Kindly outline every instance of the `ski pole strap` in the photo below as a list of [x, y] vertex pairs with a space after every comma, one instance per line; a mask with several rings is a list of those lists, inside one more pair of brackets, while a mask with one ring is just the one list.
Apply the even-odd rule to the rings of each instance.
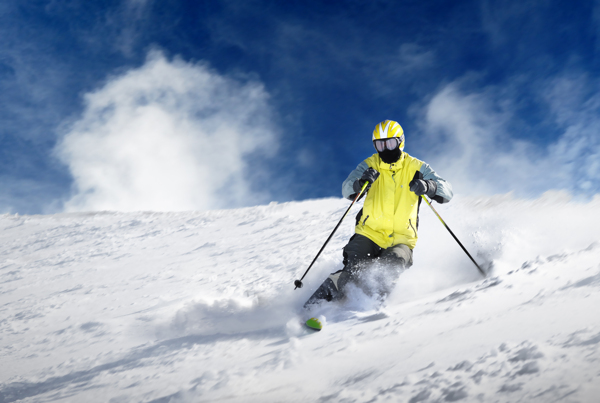
[[427, 198], [423, 195], [421, 195], [421, 196], [429, 206], [438, 218], [462, 249], [472, 261], [483, 276], [486, 277], [486, 273], [483, 270], [474, 259], [467, 250], [458, 239], [449, 227], [435, 209]]

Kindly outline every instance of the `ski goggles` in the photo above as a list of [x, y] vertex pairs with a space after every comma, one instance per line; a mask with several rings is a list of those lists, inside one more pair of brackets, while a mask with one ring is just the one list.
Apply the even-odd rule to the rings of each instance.
[[373, 141], [375, 147], [378, 152], [382, 152], [387, 149], [388, 150], [394, 150], [400, 145], [401, 141], [399, 138], [395, 137], [394, 138], [382, 139], [378, 139]]

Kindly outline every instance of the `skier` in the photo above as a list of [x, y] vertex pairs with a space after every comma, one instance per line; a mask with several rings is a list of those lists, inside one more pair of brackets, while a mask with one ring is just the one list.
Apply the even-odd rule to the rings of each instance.
[[304, 305], [306, 307], [324, 301], [340, 300], [344, 295], [349, 284], [354, 284], [370, 295], [377, 295], [383, 299], [392, 290], [399, 275], [413, 264], [413, 250], [417, 241], [418, 217], [421, 195], [425, 195], [439, 203], [448, 203], [453, 196], [451, 185], [434, 172], [428, 164], [413, 157], [404, 152], [405, 140], [403, 129], [398, 122], [387, 120], [376, 126], [373, 132], [373, 143], [377, 152], [362, 162], [349, 175], [342, 185], [342, 193], [345, 198], [353, 200], [367, 181], [366, 196], [363, 207], [356, 217], [355, 233], [343, 250], [343, 269], [331, 274], [314, 293]]

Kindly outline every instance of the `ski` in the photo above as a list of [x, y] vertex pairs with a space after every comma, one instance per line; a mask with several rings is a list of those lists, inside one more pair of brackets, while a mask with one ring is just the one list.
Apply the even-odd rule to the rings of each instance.
[[319, 331], [323, 328], [323, 326], [320, 320], [316, 318], [313, 317], [313, 318], [308, 319], [305, 323], [307, 327], [314, 330]]

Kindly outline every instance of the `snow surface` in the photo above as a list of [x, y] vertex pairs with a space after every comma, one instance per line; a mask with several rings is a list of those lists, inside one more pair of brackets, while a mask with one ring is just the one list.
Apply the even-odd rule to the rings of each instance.
[[478, 261], [492, 271], [485, 280], [425, 204], [421, 206], [420, 238], [413, 267], [401, 276], [398, 286], [382, 307], [358, 291], [343, 305], [329, 304], [316, 313], [327, 323], [321, 332], [312, 332], [301, 325], [308, 315], [299, 308], [328, 274], [341, 268], [341, 250], [352, 233], [355, 207], [304, 281], [305, 287], [294, 291], [293, 281], [301, 276], [350, 202], [337, 198], [217, 211], [181, 213], [85, 213], [38, 216], [1, 215], [0, 221], [0, 402], [193, 402], [204, 401], [235, 402], [434, 402], [438, 401], [491, 402], [596, 402], [600, 400], [600, 198], [578, 203], [561, 193], [549, 193], [537, 200], [521, 201], [508, 195], [474, 199], [456, 197], [450, 204], [434, 206]]

